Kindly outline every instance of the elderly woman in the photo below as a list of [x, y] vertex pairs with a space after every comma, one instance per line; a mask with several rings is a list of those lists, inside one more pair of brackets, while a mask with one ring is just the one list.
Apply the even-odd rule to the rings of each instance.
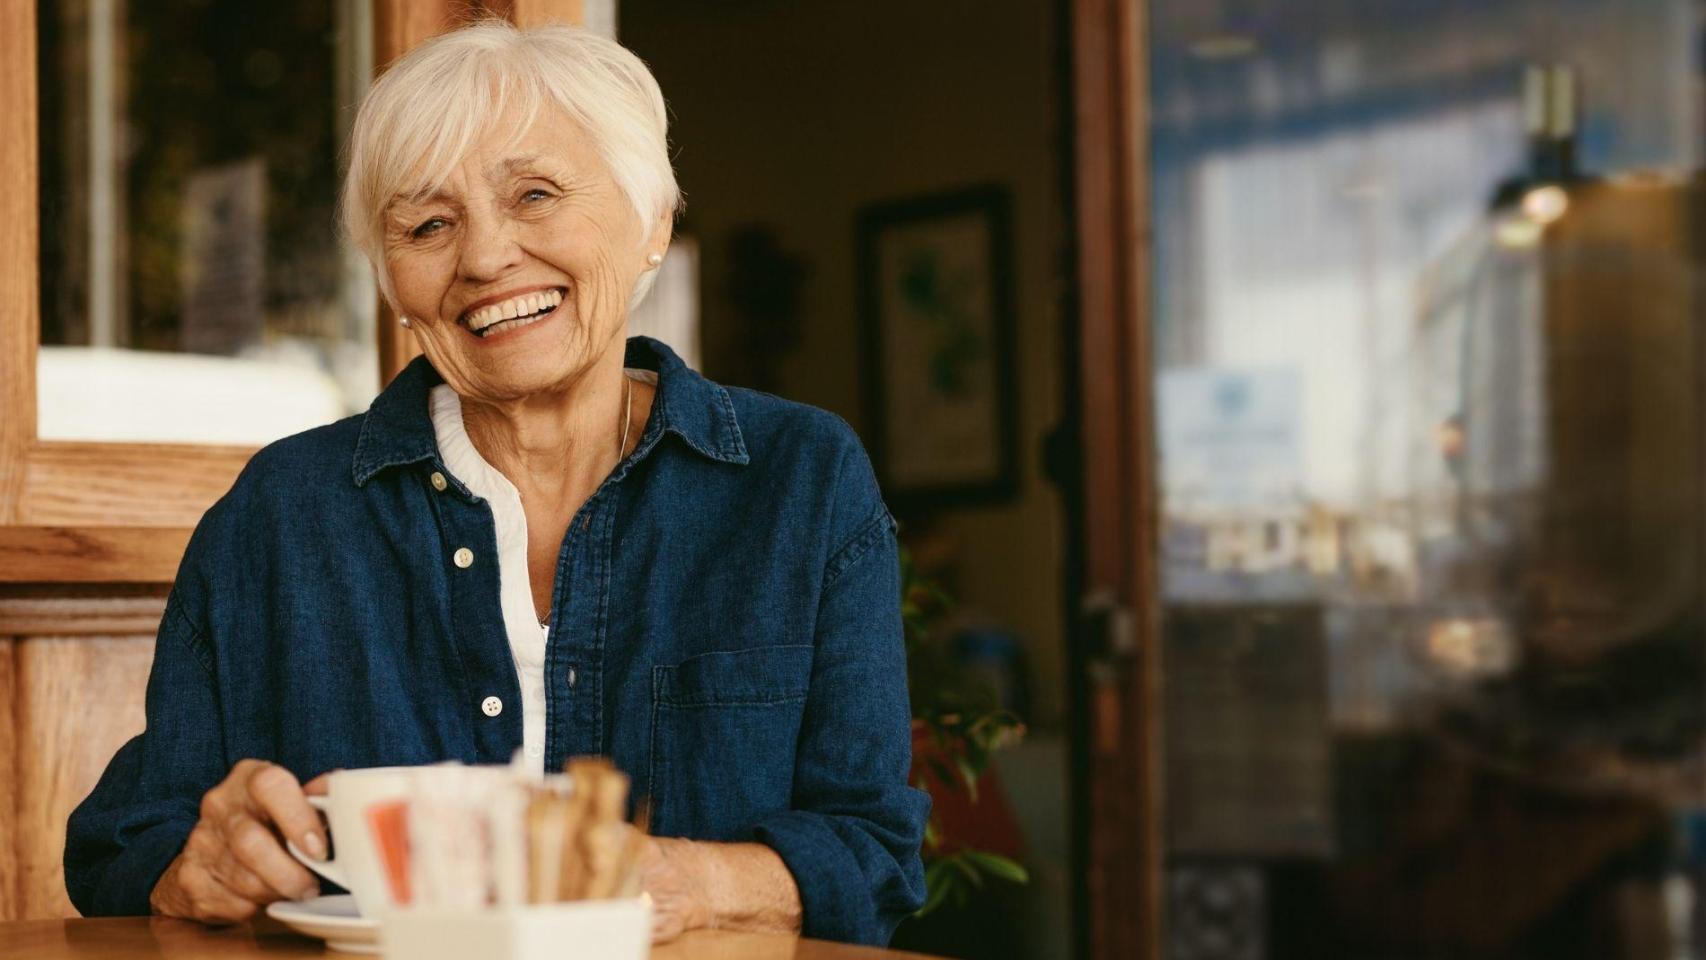
[[214, 922], [239, 921], [270, 901], [315, 893], [316, 879], [285, 853], [286, 838], [318, 856], [327, 846], [302, 784], [336, 768], [513, 759], [549, 771], [575, 755], [608, 754], [652, 803], [654, 832], [645, 873], [663, 938], [693, 927], [737, 926], [880, 944], [923, 898], [919, 848], [928, 801], [908, 785], [909, 731], [893, 524], [856, 436], [836, 416], [770, 396], [707, 382], [658, 341], [627, 337], [628, 310], [644, 296], [669, 243], [679, 194], [667, 154], [665, 101], [645, 66], [622, 47], [575, 29], [486, 23], [443, 36], [404, 57], [375, 84], [355, 122], [342, 214], [351, 239], [371, 260], [383, 293], [424, 350], [362, 415], [280, 441], [259, 452], [195, 531], [167, 604], [147, 690], [147, 730], [124, 746], [69, 823], [65, 862], [68, 892], [85, 915], [157, 913]]

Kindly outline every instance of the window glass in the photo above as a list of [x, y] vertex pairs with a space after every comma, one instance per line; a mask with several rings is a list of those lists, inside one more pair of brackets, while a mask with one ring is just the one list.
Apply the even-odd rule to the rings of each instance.
[[227, 0], [45, 0], [38, 5], [42, 295], [38, 434], [46, 439], [143, 440], [257, 444], [364, 409], [377, 390], [376, 295], [365, 265], [338, 240], [334, 218], [343, 142], [371, 69], [371, 6], [361, 2], [238, 3]]
[[1695, 0], [1386, 0], [1252, 3], [1152, 0], [1150, 6], [1157, 428], [1160, 474], [1169, 948], [1171, 957], [1700, 957], [1706, 909], [1706, 585], [1700, 560], [1706, 524], [1701, 317], [1706, 316], [1706, 182], [1701, 175], [1706, 4]]

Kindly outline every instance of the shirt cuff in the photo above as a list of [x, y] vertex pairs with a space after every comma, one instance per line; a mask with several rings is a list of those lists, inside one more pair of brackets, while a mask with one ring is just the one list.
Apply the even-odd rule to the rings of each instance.
[[762, 821], [753, 829], [753, 839], [775, 850], [794, 877], [802, 905], [802, 935], [809, 938], [887, 947], [901, 916], [885, 917], [875, 901], [872, 886], [873, 880], [824, 815], [802, 811], [788, 811]]
[[146, 916], [152, 913], [150, 899], [153, 889], [166, 869], [182, 850], [195, 822], [175, 820], [157, 824], [130, 838], [120, 853], [84, 878], [89, 896], [80, 906], [86, 916]]

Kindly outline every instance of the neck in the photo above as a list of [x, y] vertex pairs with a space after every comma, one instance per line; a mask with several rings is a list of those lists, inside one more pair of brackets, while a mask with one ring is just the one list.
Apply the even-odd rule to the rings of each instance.
[[[516, 486], [524, 502], [585, 501], [626, 453], [618, 450], [625, 410], [630, 404], [630, 384], [622, 369], [622, 354], [617, 352], [562, 389], [495, 404], [464, 399], [463, 421], [470, 440], [483, 457]], [[632, 445], [635, 435], [631, 425], [627, 442]]]

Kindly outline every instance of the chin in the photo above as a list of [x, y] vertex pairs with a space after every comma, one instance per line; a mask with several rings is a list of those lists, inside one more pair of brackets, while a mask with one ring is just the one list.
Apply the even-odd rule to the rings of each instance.
[[585, 359], [578, 356], [571, 358], [547, 352], [540, 352], [517, 357], [499, 369], [485, 369], [479, 378], [487, 393], [495, 398], [515, 399], [560, 388], [574, 381], [585, 366]]

